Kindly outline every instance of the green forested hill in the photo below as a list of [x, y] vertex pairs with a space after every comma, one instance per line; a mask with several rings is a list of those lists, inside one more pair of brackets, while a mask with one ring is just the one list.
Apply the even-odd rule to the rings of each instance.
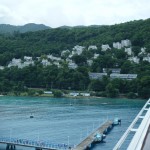
[[[93, 60], [93, 66], [87, 66], [86, 60], [93, 56], [92, 52], [86, 51], [80, 56], [75, 56], [71, 58], [80, 66], [76, 69], [69, 69], [64, 62], [60, 68], [55, 65], [43, 67], [39, 62], [35, 61], [35, 66], [31, 66], [20, 69], [16, 67], [8, 68], [3, 69], [5, 70], [0, 70], [0, 92], [19, 91], [24, 90], [24, 87], [38, 87], [62, 89], [83, 90], [92, 90], [100, 92], [100, 96], [106, 96], [108, 92], [121, 93], [131, 94], [136, 93], [141, 97], [148, 98], [150, 95], [150, 66], [149, 62], [145, 61], [141, 61], [145, 56], [140, 56], [140, 64], [132, 63], [130, 62], [126, 53], [122, 50], [112, 49], [111, 51], [101, 52], [101, 44], [108, 44], [112, 47], [113, 42], [119, 42], [122, 40], [127, 39], [131, 40], [134, 53], [133, 55], [136, 56], [140, 51], [141, 47], [145, 47], [147, 54], [150, 53], [150, 19], [145, 20], [141, 20], [108, 26], [68, 27], [63, 27], [52, 29], [53, 28], [40, 31], [23, 33], [17, 32], [12, 33], [14, 34], [0, 34], [0, 66], [5, 66], [14, 58], [22, 58], [25, 56], [31, 56], [34, 58], [42, 56], [43, 58], [48, 54], [53, 54], [53, 56], [60, 56], [61, 52], [67, 49], [71, 50], [76, 45], [86, 46], [85, 50], [90, 45], [95, 45], [99, 48], [95, 51], [100, 55], [97, 59]], [[134, 80], [130, 81], [126, 81], [118, 79], [112, 80], [106, 77], [101, 81], [95, 80], [93, 81], [89, 80], [88, 72], [101, 72], [103, 68], [112, 68], [117, 66], [122, 69], [122, 73], [133, 73], [138, 74], [138, 78]]]
[[31, 23], [27, 24], [23, 26], [17, 26], [6, 24], [0, 24], [0, 33], [5, 34], [13, 34], [14, 32], [18, 32], [23, 33], [31, 31], [33, 32], [41, 30], [49, 29], [51, 27], [46, 26], [42, 24], [38, 24]]
[[66, 49], [70, 49], [74, 46], [78, 44], [83, 46], [96, 45], [100, 48], [102, 44], [108, 44], [111, 46], [113, 42], [120, 41], [123, 39], [130, 39], [132, 43], [132, 45], [142, 47], [146, 47], [149, 52], [150, 50], [150, 19], [146, 19], [148, 20], [142, 20], [129, 22], [121, 24], [109, 26], [95, 26], [83, 27], [77, 28], [79, 27], [69, 28], [61, 28], [49, 29], [41, 31], [34, 32], [20, 33], [16, 32], [11, 36], [1, 35], [0, 38], [0, 54], [4, 54], [10, 53], [10, 58], [12, 54], [13, 57], [22, 57], [20, 56], [29, 54], [33, 56], [38, 56], [42, 54], [43, 53], [47, 54], [48, 53], [54, 53], [59, 54], [62, 50]]

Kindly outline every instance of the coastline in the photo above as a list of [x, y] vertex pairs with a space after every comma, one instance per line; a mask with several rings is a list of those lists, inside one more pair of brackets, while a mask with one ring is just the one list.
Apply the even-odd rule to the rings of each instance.
[[52, 94], [46, 94], [36, 95], [38, 94], [34, 95], [22, 94], [22, 93], [18, 95], [16, 95], [13, 93], [9, 93], [5, 95], [2, 95], [1, 93], [0, 97], [6, 96], [10, 96], [23, 97], [21, 96], [26, 97], [42, 97], [57, 98], [69, 98], [74, 100], [77, 99], [90, 99], [88, 100], [93, 99], [104, 99], [102, 98], [106, 99], [104, 98], [117, 99], [124, 99], [137, 100], [139, 99], [142, 100], [140, 99], [144, 100], [148, 100], [146, 99], [142, 99], [143, 98], [138, 97], [134, 98], [129, 98], [126, 96], [120, 95], [117, 97], [112, 97], [114, 98], [109, 97], [95, 96], [71, 96], [67, 94], [66, 94], [61, 97], [54, 97], [54, 95]]

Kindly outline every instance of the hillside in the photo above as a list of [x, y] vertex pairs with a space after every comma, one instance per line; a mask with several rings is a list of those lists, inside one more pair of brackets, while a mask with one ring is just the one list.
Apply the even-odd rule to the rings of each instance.
[[[150, 96], [150, 76], [149, 78], [150, 70], [150, 19], [145, 20], [141, 20], [124, 23], [116, 25], [108, 26], [70, 27], [62, 27], [53, 29], [49, 29], [41, 31], [21, 33], [16, 32], [11, 35], [0, 34], [0, 41], [0, 93], [13, 91], [17, 92], [26, 91], [25, 87], [36, 88], [44, 88], [48, 89], [53, 88], [57, 89], [86, 90], [96, 92], [97, 96], [117, 97], [119, 93], [129, 95], [129, 96], [147, 98]], [[114, 75], [112, 71], [117, 69], [120, 70], [119, 75]], [[106, 77], [97, 78], [102, 73]], [[96, 75], [96, 78], [92, 77]]]
[[[82, 45], [87, 47], [90, 45], [96, 45], [100, 48], [102, 44], [108, 44], [111, 46], [113, 42], [121, 41], [123, 39], [130, 39], [133, 45], [135, 46], [146, 47], [148, 51], [150, 48], [150, 19], [146, 19], [148, 20], [142, 20], [129, 22], [121, 24], [109, 26], [93, 26], [78, 28], [59, 28], [40, 31], [29, 33], [24, 33], [22, 34], [16, 33], [12, 36], [8, 37], [1, 35], [0, 38], [0, 50], [1, 54], [4, 53], [8, 52], [14, 55], [18, 55], [30, 53], [30, 55], [38, 56], [42, 53], [47, 53], [45, 54], [51, 53], [60, 54], [61, 51], [65, 49], [69, 49], [76, 45]], [[21, 30], [23, 31], [27, 30], [26, 29], [26, 25], [24, 29]]]
[[0, 33], [3, 34], [7, 34], [5, 33], [9, 34], [8, 33], [12, 34], [13, 32], [17, 31], [21, 33], [30, 32], [30, 31], [33, 32], [37, 31], [42, 30], [50, 29], [51, 28], [42, 24], [38, 24], [30, 23], [28, 24], [27, 24], [23, 26], [15, 26], [7, 24], [0, 24]]

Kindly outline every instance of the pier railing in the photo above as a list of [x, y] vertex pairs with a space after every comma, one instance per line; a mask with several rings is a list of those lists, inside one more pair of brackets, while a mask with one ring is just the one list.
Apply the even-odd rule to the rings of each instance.
[[[149, 119], [150, 115], [150, 111], [148, 111], [150, 107], [150, 99], [149, 99], [138, 114], [131, 124], [123, 135], [113, 149], [113, 150], [117, 150], [121, 149], [122, 144], [123, 144], [128, 136], [131, 132], [135, 132], [135, 133], [139, 130], [141, 130], [141, 127], [140, 127], [141, 125], [144, 126], [142, 122], [144, 121], [146, 123], [148, 122], [147, 119]], [[134, 128], [135, 125], [139, 119], [143, 119], [143, 121], [142, 121], [140, 126], [139, 127], [139, 128]], [[146, 111], [148, 112], [144, 115], [143, 116], [144, 111]], [[133, 150], [133, 147], [130, 149]], [[142, 126], [143, 132], [144, 130]], [[132, 141], [131, 139], [131, 143], [133, 143]], [[139, 142], [139, 139], [135, 139], [138, 140]], [[146, 122], [145, 120], [146, 119]], [[146, 124], [145, 125], [146, 127]], [[129, 146], [130, 148], [130, 145]]]
[[25, 146], [26, 147], [32, 147], [44, 149], [59, 150], [57, 149], [62, 150], [67, 150], [75, 147], [75, 145], [69, 145], [62, 143], [63, 144], [58, 144], [52, 143], [49, 141], [39, 141], [24, 139], [12, 138], [4, 137], [0, 137], [0, 143], [15, 145]]

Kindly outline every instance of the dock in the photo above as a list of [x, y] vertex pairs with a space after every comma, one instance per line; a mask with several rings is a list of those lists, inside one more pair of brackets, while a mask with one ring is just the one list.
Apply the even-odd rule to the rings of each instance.
[[93, 147], [95, 143], [100, 142], [102, 142], [105, 137], [104, 133], [105, 134], [107, 134], [113, 127], [115, 125], [121, 124], [120, 119], [116, 118], [118, 119], [114, 119], [114, 121], [107, 120], [107, 121], [102, 124], [96, 129], [86, 137], [78, 144], [77, 145], [65, 144], [64, 143], [60, 144], [52, 143], [49, 141], [38, 140], [22, 139], [10, 137], [0, 137], [0, 144], [5, 144], [6, 146], [6, 150], [16, 150], [16, 146], [30, 147], [35, 149], [36, 150], [85, 150], [89, 149]]
[[85, 150], [90, 148], [94, 142], [94, 137], [97, 133], [102, 134], [104, 134], [105, 133], [113, 127], [113, 121], [106, 121], [105, 123], [101, 125], [101, 126], [88, 136], [80, 143], [72, 150]]

